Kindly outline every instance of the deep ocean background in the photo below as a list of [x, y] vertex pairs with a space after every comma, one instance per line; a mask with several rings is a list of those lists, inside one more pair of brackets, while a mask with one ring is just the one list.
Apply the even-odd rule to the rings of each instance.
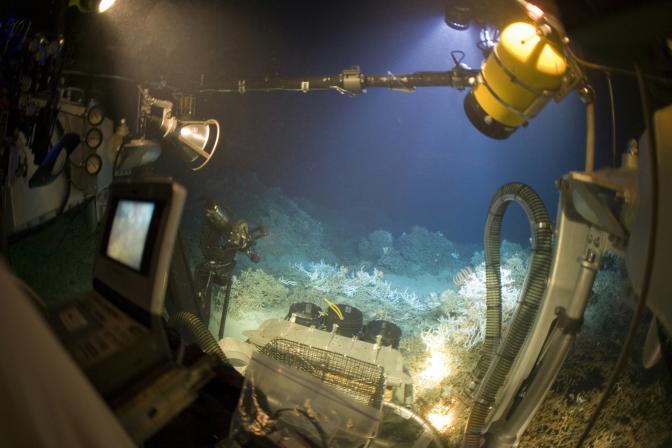
[[[531, 185], [541, 196], [553, 217], [558, 199], [554, 181], [570, 170], [582, 170], [585, 132], [584, 107], [575, 93], [562, 102], [549, 104], [536, 118], [506, 141], [495, 141], [481, 134], [467, 121], [462, 104], [465, 93], [449, 88], [423, 88], [411, 94], [374, 88], [354, 99], [334, 91], [303, 94], [293, 92], [210, 95], [198, 98], [198, 116], [219, 118], [224, 138], [216, 158], [199, 176], [212, 179], [228, 169], [255, 173], [264, 184], [281, 188], [288, 196], [311, 202], [304, 206], [316, 217], [360, 236], [380, 227], [398, 235], [416, 225], [443, 232], [449, 240], [476, 243], [481, 242], [485, 214], [491, 197], [502, 184], [516, 180]], [[115, 51], [114, 70], [145, 79], [165, 78], [169, 84], [191, 85], [202, 81], [207, 87], [217, 87], [217, 80], [338, 73], [356, 64], [367, 74], [399, 74], [425, 70], [447, 70], [454, 66], [450, 51], [461, 50], [467, 65], [478, 68], [483, 58], [477, 47], [478, 28], [460, 32], [448, 28], [443, 21], [443, 2], [435, 1], [349, 2], [330, 4], [301, 1], [287, 4], [265, 1], [219, 3], [158, 1], [137, 3], [95, 20], [106, 31], [107, 47]], [[611, 156], [611, 131], [602, 79], [598, 77], [598, 162], [608, 162]], [[516, 210], [508, 215], [503, 237], [524, 243], [530, 234], [522, 214]], [[628, 138], [637, 137], [640, 131], [635, 127], [620, 127], [615, 147], [620, 155]], [[619, 92], [621, 102], [628, 102], [628, 94]], [[123, 100], [118, 96], [113, 99], [122, 110]]]

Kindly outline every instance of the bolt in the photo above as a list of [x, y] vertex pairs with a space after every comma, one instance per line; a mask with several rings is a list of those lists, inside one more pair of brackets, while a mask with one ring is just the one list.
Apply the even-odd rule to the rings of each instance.
[[591, 250], [590, 249], [586, 255], [585, 260], [590, 263], [594, 263], [596, 257], [595, 253]]

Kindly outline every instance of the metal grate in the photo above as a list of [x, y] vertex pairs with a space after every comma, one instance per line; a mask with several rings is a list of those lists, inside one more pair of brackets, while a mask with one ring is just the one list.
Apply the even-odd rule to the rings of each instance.
[[277, 338], [268, 343], [261, 349], [261, 353], [294, 368], [308, 373], [364, 404], [380, 409], [382, 403], [384, 388], [384, 376], [382, 367], [332, 352], [285, 339]]

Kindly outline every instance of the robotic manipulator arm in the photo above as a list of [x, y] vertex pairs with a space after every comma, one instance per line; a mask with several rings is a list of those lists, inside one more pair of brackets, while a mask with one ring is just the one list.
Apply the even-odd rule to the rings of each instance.
[[236, 253], [241, 252], [245, 254], [255, 263], [259, 261], [259, 257], [255, 249], [256, 240], [266, 235], [266, 231], [263, 225], [251, 228], [246, 221], [233, 219], [231, 212], [221, 205], [211, 200], [205, 208], [203, 232], [201, 238], [201, 247], [206, 260], [220, 262], [232, 261]]
[[245, 220], [235, 220], [231, 211], [211, 199], [206, 205], [204, 212], [204, 219], [200, 239], [201, 252], [206, 260], [196, 267], [195, 279], [196, 283], [196, 291], [203, 321], [209, 322], [211, 311], [211, 303], [215, 285], [225, 290], [220, 321], [220, 338], [223, 337], [224, 328], [231, 289], [231, 276], [235, 266], [235, 256], [240, 252], [246, 254], [254, 263], [258, 262], [260, 258], [255, 249], [256, 240], [266, 235], [266, 231], [263, 225], [251, 228]]
[[[639, 297], [639, 303], [619, 360], [606, 386], [603, 399], [578, 443], [583, 443], [615, 381], [645, 305], [652, 311], [653, 317], [643, 352], [643, 365], [648, 368], [662, 358], [667, 338], [671, 335], [672, 303], [669, 299], [672, 289], [669, 279], [670, 260], [665, 255], [672, 245], [672, 239], [667, 231], [672, 223], [672, 205], [667, 197], [672, 191], [672, 182], [666, 174], [672, 169], [671, 147], [672, 143], [672, 105], [655, 112], [647, 124], [647, 130], [637, 149], [635, 144], [624, 156], [622, 166], [618, 168], [606, 168], [593, 172], [570, 172], [559, 181], [560, 198], [557, 215], [552, 266], [540, 308], [525, 341], [514, 360], [480, 431], [485, 437], [485, 447], [509, 447], [515, 445], [529, 424], [555, 379], [583, 322], [583, 316], [602, 257], [608, 252], [624, 258], [633, 290]], [[487, 372], [495, 371], [505, 345], [503, 341]], [[490, 375], [486, 375], [478, 390], [487, 388], [485, 383]]]
[[[622, 253], [626, 232], [603, 198], [605, 193], [610, 192], [581, 177], [582, 173], [570, 173], [559, 181], [560, 199], [557, 217], [556, 242], [549, 281], [535, 321], [510, 370], [508, 378], [500, 390], [501, 395], [492, 412], [489, 425], [486, 432], [486, 447], [509, 447], [514, 445], [527, 427], [557, 375], [582, 324], [583, 316], [601, 260], [608, 251]], [[494, 370], [497, 359], [492, 362], [489, 370]]]

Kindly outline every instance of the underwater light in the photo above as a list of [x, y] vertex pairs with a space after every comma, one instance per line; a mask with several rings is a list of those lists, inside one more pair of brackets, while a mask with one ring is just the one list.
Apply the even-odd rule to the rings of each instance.
[[204, 121], [180, 121], [173, 116], [168, 126], [173, 127], [165, 135], [176, 139], [180, 143], [188, 162], [196, 165], [192, 168], [194, 171], [202, 168], [210, 159], [214, 153], [218, 144], [220, 133], [220, 128], [219, 124], [216, 120], [212, 119]]
[[[193, 171], [201, 170], [210, 160], [218, 147], [220, 135], [220, 126], [217, 120], [209, 119], [204, 121], [186, 120], [179, 119], [173, 115], [173, 102], [157, 99], [149, 95], [148, 91], [141, 88], [142, 101], [141, 114], [143, 119], [151, 122], [158, 126], [162, 133], [164, 138], [168, 138], [176, 141], [182, 150], [187, 162]], [[162, 109], [162, 118], [152, 115], [153, 106]]]
[[419, 389], [429, 389], [438, 385], [446, 378], [450, 375], [452, 362], [450, 357], [445, 348], [445, 338], [439, 333], [428, 332], [422, 335], [422, 340], [426, 346], [426, 350], [429, 355], [425, 363], [425, 367], [417, 376], [420, 381], [416, 384]]
[[455, 422], [456, 418], [455, 414], [451, 408], [443, 404], [438, 404], [432, 408], [426, 416], [427, 421], [439, 432], [443, 433], [452, 427]]
[[103, 13], [107, 11], [109, 9], [115, 4], [116, 0], [101, 0], [99, 4], [98, 5], [98, 11], [99, 13]]
[[468, 29], [473, 18], [472, 6], [470, 0], [452, 0], [446, 3], [444, 17], [445, 23], [451, 28], [460, 31]]
[[69, 8], [71, 6], [77, 7], [81, 12], [86, 13], [92, 13], [94, 12], [103, 13], [109, 10], [116, 2], [116, 0], [70, 0], [68, 4]]
[[530, 23], [516, 22], [506, 27], [501, 33], [499, 40], [483, 66], [475, 88], [465, 98], [464, 105], [465, 113], [473, 125], [484, 134], [495, 139], [505, 139], [521, 126], [526, 125], [561, 88], [568, 64], [563, 52], [550, 38], [538, 31], [537, 27]]

